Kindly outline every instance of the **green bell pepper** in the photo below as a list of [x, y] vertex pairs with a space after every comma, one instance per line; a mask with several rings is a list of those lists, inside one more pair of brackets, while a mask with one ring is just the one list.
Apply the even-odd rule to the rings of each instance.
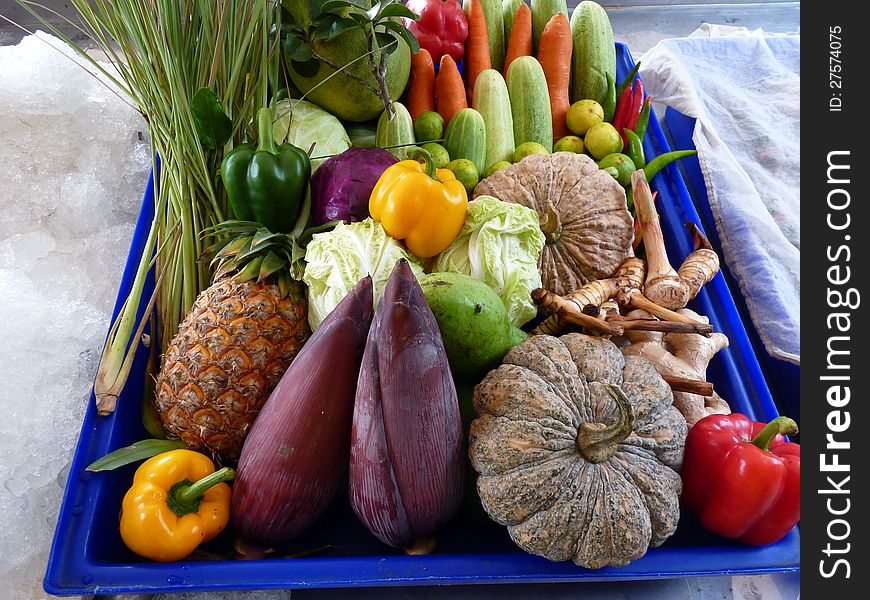
[[240, 144], [226, 154], [221, 165], [221, 176], [236, 220], [253, 221], [259, 223], [274, 233], [288, 233], [293, 229], [301, 210], [311, 172], [310, 159], [305, 151], [289, 143], [277, 145], [273, 137], [273, 113], [271, 108], [262, 108], [257, 113], [259, 140], [256, 150], [251, 144]]

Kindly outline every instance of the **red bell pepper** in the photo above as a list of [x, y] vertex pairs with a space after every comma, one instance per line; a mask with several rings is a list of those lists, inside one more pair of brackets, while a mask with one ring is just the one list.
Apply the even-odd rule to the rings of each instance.
[[405, 6], [420, 17], [417, 21], [403, 18], [404, 24], [416, 37], [421, 47], [429, 51], [435, 65], [440, 64], [441, 55], [448, 54], [457, 62], [464, 56], [465, 48], [465, 42], [469, 32], [468, 23], [464, 12], [458, 0], [408, 0]]
[[687, 436], [682, 474], [683, 486], [682, 503], [701, 517], [702, 526], [723, 536], [758, 546], [770, 544], [784, 537], [800, 519], [800, 448], [798, 444], [785, 441], [782, 436], [797, 433], [797, 423], [786, 417], [778, 417], [768, 424], [751, 421], [746, 415], [736, 413], [728, 415], [710, 415], [698, 421], [690, 430]]

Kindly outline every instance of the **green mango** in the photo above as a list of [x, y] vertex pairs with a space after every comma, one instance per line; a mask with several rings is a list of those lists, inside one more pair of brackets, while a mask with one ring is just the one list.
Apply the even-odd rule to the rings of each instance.
[[462, 273], [447, 272], [424, 275], [420, 280], [423, 291], [437, 321], [451, 368], [456, 379], [467, 381], [478, 381], [490, 370], [498, 366], [508, 350], [528, 337], [526, 333], [511, 324], [506, 308], [497, 293], [484, 283]]

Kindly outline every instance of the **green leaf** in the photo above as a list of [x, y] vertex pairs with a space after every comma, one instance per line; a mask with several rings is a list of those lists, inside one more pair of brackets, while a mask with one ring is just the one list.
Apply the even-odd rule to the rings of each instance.
[[299, 62], [305, 62], [310, 60], [313, 58], [314, 54], [312, 50], [308, 45], [302, 44], [295, 50], [291, 56], [291, 60]]
[[376, 32], [375, 36], [379, 47], [383, 49], [390, 56], [398, 47], [399, 38], [392, 33], [384, 32]]
[[293, 35], [287, 35], [284, 40], [284, 50], [288, 56], [292, 56], [301, 45], [302, 45], [303, 41], [300, 37]]
[[232, 133], [232, 122], [225, 112], [215, 92], [208, 88], [201, 88], [193, 97], [190, 104], [192, 116], [197, 133], [203, 146], [215, 150], [224, 145], [229, 139]]
[[327, 39], [334, 24], [339, 17], [336, 15], [327, 13], [318, 18], [315, 24], [315, 35], [317, 39], [323, 40]]
[[410, 9], [401, 4], [396, 3], [392, 3], [384, 7], [380, 14], [380, 18], [395, 17], [405, 17], [414, 20], [418, 20], [420, 17]]
[[114, 451], [98, 459], [87, 466], [85, 470], [94, 472], [110, 470], [141, 460], [146, 459], [171, 450], [187, 448], [186, 442], [179, 440], [146, 439]]
[[264, 227], [257, 230], [253, 238], [251, 245], [251, 249], [254, 250], [259, 249], [260, 246], [274, 240], [282, 234], [273, 233]]
[[263, 260], [259, 272], [258, 281], [262, 281], [287, 265], [287, 261], [281, 258], [273, 252], [271, 250]]
[[350, 18], [342, 18], [334, 22], [328, 36], [325, 38], [325, 41], [330, 41], [347, 31], [351, 29], [359, 27], [359, 24], [354, 20]]
[[239, 282], [246, 282], [258, 277], [263, 258], [262, 256], [257, 256], [248, 263], [241, 270], [236, 277]]
[[340, 10], [348, 8], [357, 8], [357, 5], [347, 0], [326, 0], [320, 7], [321, 14], [329, 12], [333, 12], [336, 10]]
[[401, 37], [410, 48], [412, 53], [417, 53], [420, 49], [419, 42], [410, 30], [399, 22], [391, 21], [384, 21], [382, 24], [389, 30]]
[[320, 67], [319, 61], [312, 57], [310, 60], [302, 61], [291, 59], [291, 64], [293, 68], [300, 76], [308, 78], [316, 75]]
[[375, 21], [380, 13], [382, 6], [382, 2], [375, 2], [370, 9], [365, 12], [366, 15], [370, 21]]

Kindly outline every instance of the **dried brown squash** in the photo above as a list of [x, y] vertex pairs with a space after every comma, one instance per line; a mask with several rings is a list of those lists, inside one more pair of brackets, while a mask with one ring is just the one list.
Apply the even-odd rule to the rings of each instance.
[[630, 254], [633, 237], [633, 219], [628, 211], [624, 190], [612, 176], [598, 168], [594, 161], [586, 155], [567, 152], [557, 152], [551, 155], [531, 155], [517, 163], [484, 179], [475, 187], [474, 196], [489, 195], [506, 202], [521, 204], [537, 211], [546, 242], [538, 263], [544, 288], [560, 295], [570, 293], [589, 281], [611, 277]]
[[556, 561], [572, 560], [578, 565], [590, 568], [626, 565], [665, 541], [675, 530], [679, 519], [680, 473], [688, 425], [673, 404], [671, 390], [647, 359], [623, 355], [608, 339], [570, 333], [562, 337], [534, 336], [511, 349], [500, 367], [490, 372], [474, 390], [473, 404], [477, 417], [470, 426], [469, 453], [472, 465], [479, 474], [477, 485], [482, 505], [492, 519], [507, 527], [511, 537], [523, 550]]

